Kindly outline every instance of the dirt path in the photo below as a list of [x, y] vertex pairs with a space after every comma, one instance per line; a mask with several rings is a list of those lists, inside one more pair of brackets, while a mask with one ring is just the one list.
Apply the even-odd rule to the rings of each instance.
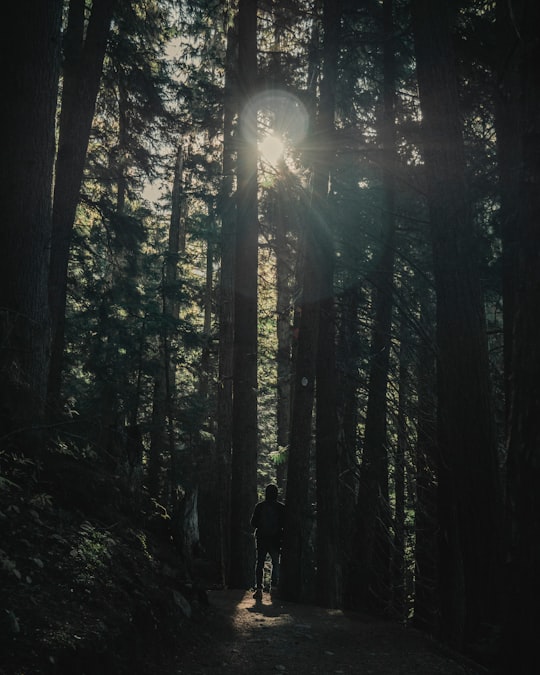
[[485, 675], [485, 671], [462, 661], [458, 656], [450, 655], [427, 637], [416, 631], [368, 617], [273, 599], [265, 592], [262, 602], [253, 600], [251, 592], [227, 590], [209, 592], [210, 606], [184, 653], [180, 654], [175, 675], [230, 675], [234, 674], [267, 675], [286, 673], [297, 675], [348, 675], [352, 674], [373, 675]]

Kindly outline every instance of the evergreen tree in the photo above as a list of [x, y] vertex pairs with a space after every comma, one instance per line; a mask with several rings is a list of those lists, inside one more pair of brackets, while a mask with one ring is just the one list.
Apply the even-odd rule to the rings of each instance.
[[[500, 562], [500, 491], [488, 364], [485, 316], [482, 293], [476, 265], [477, 250], [473, 239], [470, 203], [465, 183], [465, 163], [463, 139], [459, 121], [457, 81], [450, 37], [450, 9], [446, 4], [435, 9], [431, 3], [417, 0], [412, 4], [420, 97], [423, 119], [423, 151], [427, 172], [437, 306], [438, 475], [440, 540], [439, 559], [439, 585], [443, 636], [459, 647], [478, 639], [484, 626], [495, 618], [494, 600]], [[469, 518], [475, 512], [474, 522]]]
[[33, 3], [30, 13], [27, 6], [16, 5], [10, 15], [10, 20], [3, 22], [3, 43], [10, 46], [9, 60], [6, 64], [6, 84], [13, 103], [6, 107], [5, 123], [9, 131], [6, 135], [1, 180], [5, 222], [0, 230], [1, 271], [0, 286], [0, 371], [1, 375], [0, 396], [0, 435], [30, 455], [37, 452], [41, 443], [39, 429], [44, 420], [49, 357], [50, 319], [48, 310], [47, 281], [49, 270], [49, 247], [52, 227], [50, 211], [55, 150], [55, 121], [60, 65], [60, 37], [62, 2], [54, 0], [47, 3]]
[[251, 512], [256, 501], [258, 430], [257, 407], [257, 344], [258, 324], [257, 319], [258, 249], [257, 162], [257, 112], [255, 106], [250, 104], [249, 97], [254, 94], [257, 71], [257, 3], [253, 0], [240, 0], [238, 8], [238, 80], [239, 114], [236, 176], [237, 177], [236, 200], [237, 204], [234, 297], [233, 425], [233, 436], [231, 474], [231, 557], [230, 583], [235, 587], [248, 588], [253, 584], [254, 557], [253, 542], [250, 523]]

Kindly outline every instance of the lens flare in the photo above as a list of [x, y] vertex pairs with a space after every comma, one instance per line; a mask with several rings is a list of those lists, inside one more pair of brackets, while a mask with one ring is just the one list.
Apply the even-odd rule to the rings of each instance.
[[[304, 138], [307, 132], [309, 121], [307, 110], [301, 101], [291, 93], [280, 90], [266, 90], [252, 97], [247, 104], [247, 109], [252, 112], [245, 117], [249, 120], [257, 118], [265, 120], [266, 129], [273, 129], [273, 135], [282, 139], [286, 137], [288, 142], [294, 145], [300, 143]], [[243, 127], [242, 132], [245, 138], [253, 138], [257, 133], [256, 129]]]
[[284, 144], [282, 139], [278, 135], [270, 134], [265, 136], [259, 144], [259, 151], [263, 159], [271, 165], [277, 164], [283, 156], [284, 152]]

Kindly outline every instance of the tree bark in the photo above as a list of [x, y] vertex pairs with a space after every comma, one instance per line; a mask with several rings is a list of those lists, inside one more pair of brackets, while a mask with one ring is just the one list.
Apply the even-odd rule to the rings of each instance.
[[258, 261], [257, 147], [257, 114], [252, 105], [246, 105], [255, 88], [257, 72], [257, 0], [240, 0], [238, 12], [239, 32], [239, 55], [238, 63], [240, 100], [239, 129], [237, 163], [237, 222], [235, 260], [234, 319], [233, 438], [231, 473], [231, 560], [230, 585], [244, 589], [252, 586], [254, 579], [254, 542], [250, 522], [252, 511], [257, 500], [257, 462], [258, 440], [257, 397], [257, 365], [258, 321], [257, 311]]
[[540, 656], [537, 645], [540, 623], [538, 611], [540, 554], [540, 439], [540, 354], [537, 347], [540, 341], [540, 236], [540, 194], [538, 188], [540, 176], [540, 85], [538, 27], [540, 20], [540, 6], [531, 0], [516, 6], [515, 29], [519, 38], [521, 95], [519, 115], [521, 124], [522, 165], [519, 184], [519, 206], [516, 222], [516, 305], [514, 317], [511, 380], [512, 384], [508, 442], [506, 511], [508, 524], [509, 544], [505, 594], [502, 649], [498, 673], [512, 672], [521, 675], [540, 671]]
[[313, 178], [314, 206], [312, 226], [315, 230], [316, 250], [316, 263], [319, 267], [319, 323], [316, 368], [316, 462], [317, 496], [317, 576], [318, 601], [324, 606], [339, 607], [342, 603], [342, 572], [341, 567], [338, 488], [339, 478], [337, 401], [335, 373], [336, 369], [335, 341], [336, 337], [334, 293], [334, 245], [333, 228], [330, 222], [329, 195], [330, 172], [333, 158], [332, 145], [336, 99], [341, 11], [341, 2], [337, 0], [325, 0], [323, 7], [323, 64], [318, 117], [318, 143], [321, 147]]
[[224, 585], [228, 578], [230, 539], [230, 471], [232, 447], [234, 316], [234, 273], [236, 218], [234, 195], [233, 121], [236, 111], [236, 100], [237, 25], [233, 24], [228, 28], [227, 36], [223, 122], [223, 145], [222, 178], [220, 197], [221, 233], [220, 241], [221, 255], [220, 278], [218, 377], [216, 451], [218, 460], [220, 481], [218, 498], [219, 508], [220, 542], [220, 569], [221, 579]]
[[[287, 473], [286, 510], [280, 590], [284, 598], [295, 601], [305, 601], [310, 599], [309, 581], [313, 562], [310, 550], [310, 537], [312, 526], [312, 516], [310, 484], [312, 440], [312, 418], [315, 389], [316, 355], [319, 311], [318, 299], [319, 287], [318, 269], [313, 257], [313, 230], [307, 216], [304, 224], [306, 241], [303, 265], [302, 296], [296, 311], [297, 321], [293, 342], [294, 362], [293, 391]], [[305, 214], [309, 214], [307, 204]]]
[[380, 614], [386, 612], [391, 598], [391, 522], [388, 491], [387, 408], [386, 400], [390, 354], [394, 282], [395, 238], [395, 187], [394, 183], [395, 161], [395, 69], [393, 12], [391, 0], [385, 0], [383, 4], [383, 32], [385, 36], [383, 58], [383, 106], [382, 117], [379, 121], [379, 134], [381, 149], [383, 194], [381, 236], [381, 254], [374, 273], [373, 309], [374, 313], [368, 391], [368, 400], [357, 510], [357, 520], [359, 525], [358, 542], [357, 603], [361, 606], [369, 606]]
[[[291, 312], [292, 297], [290, 279], [291, 259], [287, 234], [290, 229], [291, 219], [291, 203], [288, 199], [286, 187], [280, 180], [277, 185], [275, 200], [275, 220], [276, 288], [277, 298], [276, 302], [277, 324], [276, 328], [277, 336], [277, 414], [276, 412], [278, 450], [282, 453], [288, 447], [289, 441], [291, 406], [291, 323], [292, 319]], [[280, 461], [276, 467], [276, 481], [281, 493], [286, 493], [286, 461]]]
[[[318, 305], [319, 283], [319, 271], [315, 256], [314, 230], [310, 222], [312, 211], [312, 198], [302, 194], [300, 206], [302, 255], [297, 269], [301, 287], [301, 297], [294, 310], [292, 350], [292, 384], [291, 415], [287, 469], [286, 514], [281, 572], [280, 591], [286, 599], [301, 601], [311, 599], [310, 581], [312, 577], [310, 568], [313, 564], [310, 539], [313, 525], [312, 498], [310, 487], [312, 450], [312, 420], [315, 391], [316, 356], [319, 312]], [[316, 0], [314, 10], [315, 17], [310, 38], [310, 59], [308, 65], [308, 95], [314, 100], [319, 66], [318, 52], [319, 48], [319, 26], [318, 17], [321, 0]]]
[[438, 443], [440, 456], [438, 473], [440, 538], [439, 569], [442, 634], [447, 641], [460, 648], [480, 638], [481, 631], [495, 619], [495, 602], [500, 562], [501, 498], [493, 418], [483, 298], [478, 271], [473, 222], [467, 195], [464, 148], [460, 119], [458, 87], [451, 41], [448, 1], [435, 4], [427, 0], [414, 0], [412, 4], [414, 33], [423, 133], [423, 152], [427, 175], [437, 306], [437, 337]]
[[508, 421], [511, 392], [511, 372], [514, 316], [517, 300], [515, 287], [517, 271], [517, 244], [516, 237], [518, 229], [516, 223], [519, 200], [519, 173], [521, 158], [521, 148], [519, 103], [519, 75], [517, 66], [518, 42], [519, 38], [515, 30], [509, 30], [513, 19], [508, 0], [498, 0], [496, 7], [497, 52], [494, 67], [495, 89], [495, 123], [497, 142], [497, 155], [499, 174], [500, 214], [500, 234], [502, 246], [503, 338], [505, 397], [506, 423]]
[[432, 634], [437, 631], [437, 549], [436, 545], [437, 533], [436, 477], [437, 473], [436, 418], [436, 372], [434, 338], [430, 331], [433, 321], [434, 308], [427, 298], [427, 292], [421, 292], [420, 305], [420, 325], [424, 327], [417, 350], [415, 371], [417, 386], [417, 432], [415, 454], [415, 478], [416, 492], [415, 515], [415, 564], [414, 625], [422, 630]]
[[405, 559], [406, 543], [406, 535], [407, 475], [408, 441], [409, 435], [408, 430], [410, 387], [409, 379], [408, 328], [405, 317], [401, 316], [400, 325], [398, 389], [397, 434], [394, 467], [394, 485], [395, 501], [392, 567], [392, 604], [393, 612], [401, 623], [407, 620], [407, 605], [408, 591]]
[[182, 216], [184, 197], [184, 144], [179, 143], [175, 160], [171, 198], [171, 209], [167, 250], [164, 257], [162, 280], [162, 323], [158, 348], [158, 369], [155, 377], [153, 395], [152, 424], [149, 467], [149, 489], [156, 498], [161, 491], [160, 476], [163, 455], [169, 454], [169, 484], [174, 487], [178, 479], [176, 467], [176, 446], [173, 430], [173, 408], [176, 390], [176, 373], [171, 357], [171, 323], [179, 318], [179, 304], [176, 294], [176, 286], [179, 258], [185, 247], [185, 228]]
[[3, 110], [6, 133], [3, 142], [4, 155], [1, 177], [3, 221], [0, 236], [0, 437], [6, 438], [31, 455], [40, 447], [41, 438], [35, 434], [44, 417], [50, 355], [49, 350], [50, 329], [47, 290], [51, 229], [52, 182], [55, 151], [55, 120], [60, 64], [60, 33], [62, 4], [61, 0], [52, 0], [46, 3], [18, 4], [10, 9], [9, 18], [3, 21], [2, 43], [9, 46], [9, 57], [4, 66], [4, 85], [11, 102]]
[[360, 326], [358, 313], [360, 293], [357, 279], [350, 274], [346, 287], [342, 294], [337, 354], [338, 366], [338, 398], [337, 403], [341, 434], [339, 446], [340, 451], [339, 464], [340, 486], [340, 527], [343, 580], [343, 592], [345, 605], [349, 604], [350, 583], [355, 573], [356, 501], [357, 496], [359, 443], [358, 424], [359, 414], [358, 371], [359, 364], [358, 351]]
[[113, 11], [114, 0], [93, 0], [90, 16], [86, 25], [85, 18], [86, 4], [84, 0], [70, 0], [67, 29], [64, 38], [64, 53], [62, 99], [59, 123], [58, 151], [55, 172], [49, 288], [52, 334], [51, 360], [48, 389], [49, 404], [56, 407], [60, 401], [64, 340], [68, 266], [71, 238], [95, 107]]

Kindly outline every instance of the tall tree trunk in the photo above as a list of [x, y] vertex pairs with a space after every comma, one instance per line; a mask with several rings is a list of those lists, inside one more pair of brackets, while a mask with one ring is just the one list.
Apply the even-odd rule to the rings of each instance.
[[[206, 261], [205, 284], [202, 307], [203, 311], [203, 338], [204, 342], [201, 355], [201, 366], [199, 376], [199, 393], [203, 399], [207, 399], [209, 394], [209, 380], [211, 372], [211, 351], [212, 329], [212, 312], [213, 278], [214, 248], [212, 240], [212, 233], [208, 231], [208, 236], [206, 244]], [[211, 217], [209, 214], [209, 221]]]
[[420, 326], [424, 327], [417, 350], [415, 371], [417, 396], [417, 433], [415, 459], [416, 502], [415, 507], [415, 582], [414, 605], [414, 625], [422, 630], [434, 634], [437, 628], [437, 549], [436, 545], [437, 531], [436, 478], [437, 468], [436, 421], [436, 385], [434, 337], [429, 330], [433, 323], [434, 308], [429, 305], [426, 298], [420, 297]]
[[235, 202], [233, 196], [234, 185], [233, 174], [234, 169], [233, 146], [233, 121], [236, 111], [235, 106], [236, 100], [237, 20], [228, 28], [227, 35], [223, 121], [223, 140], [222, 178], [220, 196], [221, 233], [220, 242], [221, 255], [219, 305], [219, 337], [216, 446], [220, 484], [218, 490], [218, 504], [220, 535], [220, 567], [221, 580], [224, 585], [228, 578], [230, 538], [230, 470], [232, 447], [232, 411], [234, 324], [234, 270], [236, 219]]
[[311, 492], [310, 486], [312, 438], [312, 416], [315, 391], [316, 355], [319, 310], [319, 270], [314, 253], [315, 248], [313, 227], [310, 221], [311, 205], [307, 205], [304, 213], [305, 251], [303, 263], [302, 296], [296, 311], [296, 323], [293, 342], [293, 390], [287, 473], [286, 510], [280, 589], [285, 599], [300, 601], [309, 600], [310, 590], [309, 583], [313, 562], [310, 549], [310, 538], [312, 526]]
[[[312, 420], [315, 386], [316, 351], [319, 313], [318, 303], [319, 272], [314, 255], [313, 228], [310, 223], [312, 204], [312, 199], [301, 196], [300, 205], [301, 254], [297, 270], [301, 288], [301, 297], [294, 310], [291, 368], [292, 378], [291, 414], [287, 468], [286, 510], [280, 589], [285, 597], [292, 600], [307, 600], [310, 595], [310, 567], [313, 563], [310, 547], [311, 543], [312, 517], [310, 484], [312, 444]], [[308, 71], [308, 97], [315, 101], [319, 63], [319, 17], [322, 0], [316, 0], [314, 4], [314, 19], [310, 40]]]
[[55, 149], [55, 122], [60, 60], [60, 29], [62, 4], [61, 0], [14, 5], [3, 23], [2, 40], [4, 45], [9, 45], [9, 60], [4, 60], [4, 85], [11, 101], [3, 110], [5, 131], [1, 180], [3, 220], [0, 235], [0, 438], [12, 434], [10, 441], [19, 443], [22, 450], [32, 455], [41, 444], [35, 433], [44, 417], [49, 362], [49, 344], [50, 330], [47, 293], [48, 289], [52, 183]]
[[325, 607], [340, 607], [342, 600], [342, 583], [340, 543], [338, 484], [339, 480], [337, 403], [336, 382], [334, 280], [334, 252], [333, 229], [330, 223], [329, 193], [328, 192], [332, 159], [338, 57], [341, 13], [341, 2], [337, 0], [325, 0], [323, 8], [323, 63], [317, 131], [321, 151], [317, 159], [313, 180], [314, 204], [320, 212], [319, 218], [314, 218], [313, 227], [316, 232], [316, 256], [320, 271], [319, 320], [316, 369], [316, 467], [317, 489], [317, 577], [318, 601]]
[[424, 145], [423, 151], [427, 174], [437, 305], [438, 396], [439, 494], [440, 547], [439, 568], [442, 634], [447, 641], [459, 647], [478, 639], [484, 627], [494, 621], [496, 592], [500, 562], [501, 498], [493, 420], [483, 296], [478, 273], [473, 224], [466, 190], [464, 146], [460, 122], [458, 87], [450, 34], [448, 2], [433, 3], [428, 0], [412, 0], [413, 21]]
[[405, 521], [406, 515], [406, 503], [407, 499], [406, 486], [408, 434], [409, 404], [409, 365], [407, 320], [401, 315], [400, 325], [398, 391], [397, 432], [397, 440], [394, 465], [394, 484], [395, 502], [392, 568], [392, 599], [393, 611], [401, 622], [405, 621], [407, 617], [407, 592], [405, 559], [406, 539]]
[[173, 182], [168, 246], [164, 269], [163, 310], [164, 326], [162, 338], [163, 371], [166, 407], [168, 451], [169, 457], [169, 492], [174, 503], [176, 489], [180, 481], [180, 472], [178, 450], [174, 428], [174, 409], [176, 397], [176, 369], [172, 360], [171, 347], [171, 335], [170, 324], [178, 319], [179, 315], [180, 304], [177, 296], [176, 283], [178, 279], [178, 268], [180, 256], [185, 250], [185, 222], [183, 216], [183, 211], [185, 198], [184, 191], [184, 156], [185, 150], [181, 141], [177, 151]]
[[162, 306], [163, 320], [158, 349], [158, 369], [155, 377], [153, 395], [152, 424], [149, 467], [149, 487], [152, 494], [157, 497], [161, 489], [159, 477], [161, 472], [163, 454], [169, 454], [169, 483], [174, 484], [178, 479], [177, 473], [176, 448], [173, 424], [173, 403], [175, 396], [175, 385], [176, 375], [170, 352], [170, 324], [179, 318], [179, 304], [176, 293], [179, 257], [185, 246], [185, 229], [183, 217], [184, 189], [184, 144], [179, 143], [175, 160], [171, 200], [171, 209], [168, 242], [162, 273]]
[[509, 29], [513, 22], [511, 4], [506, 0], [496, 0], [497, 61], [494, 65], [495, 89], [495, 124], [497, 140], [497, 154], [499, 173], [500, 215], [500, 234], [502, 245], [503, 336], [505, 399], [506, 420], [508, 421], [510, 396], [514, 313], [517, 300], [515, 287], [517, 271], [516, 265], [517, 253], [517, 232], [516, 221], [518, 209], [519, 172], [521, 159], [519, 106], [519, 75], [517, 66], [518, 42], [519, 38], [517, 32]]
[[521, 91], [520, 108], [522, 160], [519, 187], [519, 208], [517, 217], [516, 252], [517, 259], [516, 300], [514, 323], [511, 378], [512, 379], [507, 468], [507, 515], [510, 544], [508, 554], [506, 598], [503, 615], [504, 623], [500, 672], [510, 672], [522, 675], [540, 671], [540, 655], [537, 644], [540, 625], [538, 609], [540, 556], [540, 422], [539, 414], [540, 394], [540, 354], [537, 347], [540, 342], [540, 194], [537, 187], [540, 177], [540, 85], [538, 27], [540, 23], [540, 4], [527, 0], [516, 7], [516, 32], [519, 37]]
[[239, 130], [237, 162], [237, 222], [235, 260], [234, 318], [233, 441], [231, 473], [231, 561], [235, 561], [231, 567], [230, 582], [233, 587], [246, 588], [253, 584], [255, 555], [252, 529], [250, 523], [251, 514], [257, 499], [257, 461], [258, 439], [257, 398], [257, 345], [258, 327], [257, 304], [258, 269], [257, 143], [257, 112], [252, 105], [246, 105], [255, 88], [257, 72], [257, 0], [240, 0], [238, 9], [239, 43], [238, 63], [240, 100]]
[[[148, 457], [148, 473], [147, 477], [149, 494], [158, 501], [160, 501], [162, 490], [161, 477], [162, 457], [165, 453], [167, 446], [166, 413], [166, 397], [165, 378], [159, 374], [154, 378], [154, 383], [152, 397], [152, 405], [149, 452]], [[161, 348], [158, 353], [159, 366], [160, 372], [163, 368], [163, 358]]]
[[341, 434], [339, 447], [340, 451], [339, 464], [340, 486], [340, 528], [344, 595], [344, 599], [348, 605], [350, 573], [354, 568], [355, 542], [356, 531], [355, 524], [358, 477], [357, 467], [358, 459], [358, 429], [359, 407], [358, 382], [358, 337], [360, 329], [358, 320], [359, 294], [358, 281], [351, 275], [342, 294], [337, 354], [338, 368], [338, 398], [337, 403]]
[[82, 179], [92, 122], [113, 11], [114, 0], [94, 0], [88, 22], [85, 21], [86, 0], [70, 0], [67, 27], [64, 37], [64, 52], [62, 98], [58, 135], [58, 150], [55, 172], [49, 289], [52, 335], [51, 362], [48, 389], [49, 404], [55, 406], [60, 400], [64, 342], [68, 265], [72, 232]]
[[[200, 540], [207, 557], [212, 560], [219, 560], [221, 553], [219, 518], [214, 517], [219, 503], [218, 498], [221, 478], [219, 474], [221, 468], [217, 460], [215, 444], [202, 433], [196, 433], [192, 464], [193, 478], [192, 482], [198, 490], [198, 502], [200, 529]], [[213, 336], [212, 327], [214, 283], [214, 225], [215, 221], [211, 205], [209, 207], [206, 252], [206, 278], [203, 302], [203, 342], [199, 380], [199, 393], [201, 404], [210, 412], [212, 400], [210, 384], [213, 363], [212, 354], [212, 342]], [[209, 412], [200, 431], [215, 432], [214, 415]]]
[[375, 269], [373, 298], [374, 312], [365, 432], [357, 509], [357, 518], [359, 526], [358, 543], [359, 570], [357, 584], [357, 602], [378, 612], [386, 612], [390, 598], [391, 524], [388, 488], [387, 421], [387, 405], [386, 400], [391, 341], [395, 250], [395, 188], [394, 183], [395, 161], [395, 124], [394, 120], [395, 70], [393, 11], [391, 0], [383, 0], [384, 61], [383, 104], [382, 118], [379, 122], [382, 166], [383, 195], [380, 258]]
[[[282, 452], [288, 447], [289, 441], [291, 402], [291, 309], [292, 297], [290, 279], [290, 252], [287, 236], [290, 226], [291, 203], [288, 199], [286, 187], [280, 180], [277, 185], [275, 200], [275, 223], [276, 285], [277, 299], [276, 304], [277, 322], [277, 416], [277, 441], [278, 449]], [[281, 459], [276, 467], [276, 481], [281, 492], [285, 494], [286, 462]]]

